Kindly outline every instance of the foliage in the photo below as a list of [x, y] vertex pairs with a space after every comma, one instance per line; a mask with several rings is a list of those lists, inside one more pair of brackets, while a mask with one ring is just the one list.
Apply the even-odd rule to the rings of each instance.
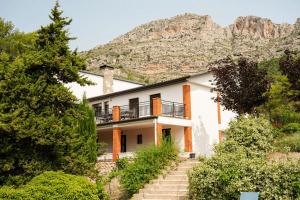
[[22, 187], [15, 189], [14, 188], [5, 186], [0, 189], [0, 199], [26, 199], [30, 200], [37, 199], [75, 199], [98, 199], [97, 194], [97, 190], [96, 185], [92, 183], [84, 177], [76, 176], [68, 174], [61, 172], [47, 171], [33, 178], [32, 180]]
[[266, 154], [267, 152], [271, 150], [272, 146], [271, 144], [273, 140], [273, 133], [274, 135], [273, 129], [269, 121], [262, 117], [254, 117], [250, 115], [248, 116], [242, 116], [237, 119], [230, 122], [229, 127], [225, 132], [226, 141], [216, 147], [217, 153], [232, 153], [242, 148], [250, 156], [254, 156]]
[[263, 68], [259, 68], [256, 62], [249, 61], [245, 58], [240, 58], [236, 63], [232, 58], [228, 58], [219, 61], [218, 66], [209, 69], [214, 73], [216, 84], [216, 90], [220, 93], [221, 99], [221, 103], [226, 109], [235, 111], [239, 114], [249, 113], [253, 113], [255, 108], [256, 107], [262, 104], [266, 101], [266, 97], [262, 95], [268, 90], [269, 85], [269, 81], [267, 77], [267, 72]]
[[158, 175], [160, 171], [166, 167], [171, 161], [177, 159], [177, 150], [172, 143], [165, 142], [158, 147], [154, 146], [147, 147], [136, 152], [136, 155], [132, 163], [129, 164], [123, 171], [121, 175], [121, 185], [128, 191], [129, 195], [133, 195], [135, 193], [147, 183]]
[[116, 164], [117, 170], [122, 170], [126, 168], [128, 166], [129, 162], [128, 158], [124, 157], [126, 158], [121, 158], [116, 161]]
[[[289, 97], [293, 100], [295, 100], [300, 101], [300, 59], [300, 55], [298, 55], [294, 56], [292, 51], [286, 50], [285, 53], [285, 55], [281, 57], [280, 62], [279, 60], [280, 69], [284, 75], [286, 75], [288, 79], [291, 84], [290, 89], [295, 92], [294, 94]], [[299, 106], [299, 110], [300, 112], [300, 108]]]
[[97, 190], [97, 194], [99, 199], [102, 200], [108, 200], [110, 199], [109, 196], [105, 190], [104, 185], [105, 182], [102, 177], [98, 177], [96, 182]]
[[12, 61], [8, 57], [3, 54], [0, 55], [0, 129], [1, 136], [0, 143], [0, 155], [1, 159], [0, 164], [0, 185], [5, 183], [20, 184], [27, 179], [44, 171], [61, 169], [72, 172], [75, 165], [70, 163], [76, 160], [77, 165], [79, 161], [75, 158], [83, 155], [77, 154], [75, 150], [79, 143], [73, 143], [80, 140], [78, 130], [78, 120], [86, 115], [81, 111], [76, 98], [62, 83], [76, 82], [83, 85], [90, 83], [85, 79], [81, 77], [77, 71], [85, 68], [84, 60], [78, 57], [76, 51], [72, 52], [67, 45], [70, 40], [66, 27], [72, 21], [61, 16], [62, 14], [57, 3], [51, 13], [50, 17], [52, 21], [48, 26], [44, 27], [37, 31], [37, 38], [34, 43], [34, 48], [25, 52]]
[[96, 128], [94, 112], [90, 106], [84, 94], [83, 101], [79, 104], [79, 109], [82, 113], [81, 116], [78, 120], [77, 131], [73, 133], [78, 135], [71, 140], [72, 145], [71, 152], [70, 156], [67, 158], [68, 162], [66, 167], [69, 172], [77, 174], [86, 174], [91, 171], [94, 167], [96, 162], [97, 157], [97, 153], [96, 132]]
[[101, 142], [97, 142], [97, 156], [100, 156], [104, 154], [105, 152], [106, 154], [108, 144], [100, 141]]
[[4, 54], [8, 55], [9, 60], [13, 60], [14, 59], [19, 55], [21, 55], [28, 50], [32, 49], [36, 36], [35, 33], [23, 33], [17, 30], [12, 23], [13, 22], [7, 22], [2, 18], [0, 16], [0, 54]]
[[240, 192], [251, 191], [260, 193], [260, 199], [279, 199], [296, 199], [300, 197], [299, 189], [300, 183], [300, 161], [296, 162], [289, 161], [285, 163], [268, 163], [264, 157], [258, 157], [249, 159], [244, 152], [240, 151], [241, 152], [229, 153], [225, 153], [219, 156], [215, 156], [210, 159], [207, 159], [196, 167], [193, 170], [189, 175], [189, 180], [190, 184], [189, 188], [190, 192], [190, 198], [199, 200], [203, 199], [228, 200], [240, 199]]
[[189, 174], [189, 183], [190, 199], [195, 199], [199, 200], [204, 199], [226, 200], [239, 199], [240, 192], [251, 191], [260, 193], [260, 199], [296, 199], [300, 197], [299, 189], [300, 185], [300, 160], [296, 161], [277, 162], [268, 162], [265, 155], [266, 152], [271, 149], [272, 128], [266, 119], [250, 117], [242, 117], [230, 123], [230, 127], [226, 132], [226, 140], [216, 147], [216, 154], [210, 158], [202, 158], [201, 163], [192, 170]]
[[300, 123], [290, 123], [286, 125], [281, 128], [281, 131], [285, 133], [293, 133], [300, 132]]
[[274, 142], [275, 149], [278, 151], [283, 152], [287, 149], [290, 151], [296, 152], [300, 152], [300, 131], [292, 134], [291, 133], [287, 135], [282, 135], [277, 138], [276, 139]]

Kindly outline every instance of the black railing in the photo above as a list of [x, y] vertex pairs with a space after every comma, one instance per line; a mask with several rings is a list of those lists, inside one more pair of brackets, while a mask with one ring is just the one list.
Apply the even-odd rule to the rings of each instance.
[[162, 101], [162, 116], [173, 117], [180, 118], [184, 118], [184, 104], [182, 103], [173, 102], [169, 101]]
[[[150, 101], [146, 101], [148, 102], [141, 102], [135, 105], [136, 104], [130, 105], [120, 106], [120, 121], [134, 119], [151, 116], [151, 110], [152, 106], [150, 105]], [[162, 116], [170, 117], [183, 118], [184, 118], [184, 105], [183, 103], [179, 103], [168, 101], [162, 101]], [[99, 110], [95, 113], [96, 117], [96, 122], [101, 124], [102, 123], [108, 123], [113, 121], [112, 118], [112, 110], [111, 108], [105, 111], [101, 112], [99, 112]]]
[[112, 109], [110, 108], [106, 110], [104, 110], [100, 112], [99, 111], [95, 113], [96, 123], [105, 123], [112, 122]]
[[120, 114], [121, 120], [135, 119], [137, 118], [146, 117], [151, 115], [150, 112], [150, 102], [142, 102], [140, 103], [135, 105], [131, 105], [121, 106], [120, 109]]

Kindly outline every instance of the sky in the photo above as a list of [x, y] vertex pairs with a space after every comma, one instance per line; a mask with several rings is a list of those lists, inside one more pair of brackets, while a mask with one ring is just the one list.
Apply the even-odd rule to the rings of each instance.
[[[154, 20], [173, 17], [173, 16], [186, 13], [194, 13], [200, 15], [211, 15], [215, 22], [223, 26], [230, 25], [239, 16], [253, 15], [268, 18], [277, 23], [295, 23], [296, 19], [300, 17], [300, 0], [60, 0], [61, 7], [64, 11], [64, 15], [73, 19], [73, 21], [69, 28], [71, 35], [78, 38], [69, 44], [72, 49], [78, 48], [79, 51], [88, 50], [100, 44], [104, 44], [110, 41], [116, 37], [129, 31], [137, 26]], [[51, 9], [55, 4], [55, 0], [0, 0], [0, 16], [8, 21], [12, 21], [20, 31], [31, 32], [36, 30], [43, 26], [47, 25], [50, 21], [48, 16]]]

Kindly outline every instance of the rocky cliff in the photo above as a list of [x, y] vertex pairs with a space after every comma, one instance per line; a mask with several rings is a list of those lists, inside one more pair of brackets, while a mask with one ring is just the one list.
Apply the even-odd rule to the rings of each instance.
[[213, 62], [229, 55], [242, 55], [253, 59], [260, 60], [267, 58], [279, 56], [286, 48], [295, 49], [300, 49], [300, 18], [293, 24], [275, 24], [271, 20], [254, 16], [239, 17], [230, 25], [226, 27], [222, 27], [214, 22], [212, 18], [208, 15], [202, 16], [191, 14], [184, 14], [168, 19], [157, 20], [137, 27], [131, 31], [114, 39], [110, 43], [99, 46], [87, 52], [82, 52], [88, 59], [88, 68], [92, 71], [97, 71], [100, 64], [107, 64], [116, 67], [118, 76], [130, 79], [153, 82], [172, 78], [207, 70], [208, 65]]

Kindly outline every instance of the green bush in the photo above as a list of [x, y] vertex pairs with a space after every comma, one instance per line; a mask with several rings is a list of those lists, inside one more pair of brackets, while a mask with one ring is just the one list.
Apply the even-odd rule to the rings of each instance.
[[281, 128], [281, 131], [285, 133], [291, 133], [300, 132], [300, 123], [290, 123], [286, 125]]
[[281, 136], [277, 138], [276, 139], [274, 143], [275, 149], [278, 151], [283, 152], [287, 150], [287, 149], [294, 152], [300, 152], [300, 132], [292, 134], [290, 134]]
[[117, 171], [118, 170], [123, 170], [124, 169], [128, 166], [129, 162], [128, 158], [120, 158], [122, 159], [118, 159], [116, 162]]
[[0, 199], [6, 199], [10, 200], [14, 199], [58, 199], [67, 199], [71, 200], [80, 199], [98, 199], [96, 185], [92, 183], [84, 177], [67, 174], [60, 172], [47, 171], [35, 177], [25, 185], [21, 187], [16, 189], [9, 187], [2, 187], [0, 190]]
[[267, 161], [266, 156], [268, 152], [272, 149], [272, 135], [273, 131], [268, 121], [260, 117], [256, 118], [250, 116], [248, 117], [242, 117], [230, 123], [230, 127], [226, 131], [226, 140], [220, 144], [216, 146], [216, 152], [214, 156], [210, 158], [201, 158], [201, 163], [193, 169], [189, 175], [189, 186], [190, 198], [199, 200], [203, 199], [226, 200], [239, 199], [241, 192], [251, 191], [256, 192], [260, 192], [260, 199], [293, 199], [300, 198], [299, 188], [300, 186], [300, 160], [296, 161], [287, 161], [284, 163], [271, 163]]
[[177, 159], [177, 150], [173, 144], [167, 142], [163, 142], [163, 143], [160, 147], [155, 146], [151, 146], [140, 150], [136, 152], [136, 155], [132, 163], [129, 164], [123, 171], [121, 175], [121, 184], [126, 191], [131, 195], [135, 193], [151, 180], [155, 178], [166, 166], [170, 164], [170, 162]]
[[241, 192], [251, 191], [260, 193], [260, 199], [295, 199], [300, 198], [300, 167], [299, 169], [300, 162], [272, 163], [267, 163], [266, 159], [262, 157], [258, 157], [249, 159], [244, 151], [233, 153], [225, 153], [220, 156], [215, 156], [210, 159], [207, 159], [196, 167], [193, 170], [189, 175], [189, 190], [191, 199], [204, 200], [208, 199], [221, 200], [232, 200], [239, 199]]
[[250, 155], [261, 155], [267, 153], [272, 147], [272, 145], [274, 130], [269, 121], [262, 117], [245, 116], [241, 116], [241, 117], [237, 119], [230, 122], [229, 127], [225, 132], [226, 141], [217, 147], [217, 151], [221, 152], [235, 152], [239, 148], [243, 148]]

